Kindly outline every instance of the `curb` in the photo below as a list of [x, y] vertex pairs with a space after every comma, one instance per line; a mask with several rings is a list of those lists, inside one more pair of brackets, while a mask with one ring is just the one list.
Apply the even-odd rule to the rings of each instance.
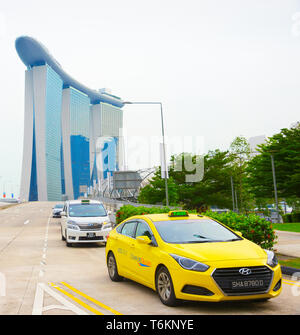
[[291, 276], [295, 273], [298, 273], [298, 277], [300, 277], [300, 269], [286, 266], [281, 266], [281, 270], [283, 274]]

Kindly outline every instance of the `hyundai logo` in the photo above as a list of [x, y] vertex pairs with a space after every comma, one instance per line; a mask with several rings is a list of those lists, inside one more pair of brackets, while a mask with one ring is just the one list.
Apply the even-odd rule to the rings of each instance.
[[91, 227], [95, 225], [93, 223], [89, 223], [89, 224], [87, 225]]
[[251, 269], [247, 268], [241, 268], [240, 270], [239, 268], [239, 273], [243, 275], [250, 275], [252, 273]]

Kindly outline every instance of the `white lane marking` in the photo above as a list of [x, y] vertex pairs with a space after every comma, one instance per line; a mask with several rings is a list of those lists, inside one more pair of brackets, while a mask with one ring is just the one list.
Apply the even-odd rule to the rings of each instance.
[[53, 309], [69, 310], [69, 308], [61, 305], [51, 305], [43, 307], [43, 311], [47, 311]]
[[37, 285], [34, 302], [33, 306], [32, 315], [42, 315], [43, 302], [44, 294], [44, 290], [43, 288], [44, 284], [40, 283], [37, 284]]
[[24, 223], [24, 225], [27, 225], [30, 221], [31, 220], [26, 220]]
[[[66, 309], [70, 310], [76, 314], [81, 315], [89, 315], [85, 311], [79, 308], [66, 299], [43, 283], [38, 283], [37, 286], [34, 303], [32, 313], [32, 315], [42, 315], [43, 311], [47, 311], [47, 310], [60, 308], [61, 309]], [[51, 296], [62, 304], [62, 306], [52, 305], [47, 306], [43, 307], [44, 293], [45, 292]]]

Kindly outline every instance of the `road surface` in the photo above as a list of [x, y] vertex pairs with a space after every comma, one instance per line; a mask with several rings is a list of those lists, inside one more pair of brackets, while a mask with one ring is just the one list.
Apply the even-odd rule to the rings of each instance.
[[154, 291], [128, 280], [119, 283], [111, 282], [107, 273], [105, 261], [105, 247], [100, 244], [86, 244], [69, 248], [65, 244], [61, 239], [60, 228], [60, 219], [51, 219], [51, 210], [54, 203], [44, 202], [34, 202], [17, 205], [0, 211], [0, 285], [0, 314], [11, 315], [21, 314], [30, 315], [66, 314], [143, 315], [170, 315], [233, 314], [300, 314], [300, 283], [293, 281], [287, 277], [284, 281], [283, 290], [280, 296], [266, 302], [205, 303], [193, 302], [185, 302], [174, 308], [167, 307], [162, 304]]

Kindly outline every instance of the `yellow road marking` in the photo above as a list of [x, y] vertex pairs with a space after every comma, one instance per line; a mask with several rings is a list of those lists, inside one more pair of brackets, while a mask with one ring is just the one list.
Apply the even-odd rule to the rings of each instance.
[[90, 306], [84, 302], [72, 295], [68, 292], [62, 289], [58, 286], [53, 283], [50, 282], [50, 285], [55, 288], [62, 293], [67, 296], [71, 299], [91, 312], [97, 315], [105, 315], [94, 308]]
[[[292, 282], [294, 283], [288, 282], [287, 282], [283, 280], [283, 282], [284, 284], [293, 286], [300, 287], [300, 285], [297, 285], [297, 282]], [[298, 284], [300, 284], [299, 281]]]
[[298, 281], [296, 281], [288, 279], [283, 278], [283, 281], [288, 282], [295, 283], [299, 283], [300, 285], [300, 280]]
[[82, 292], [68, 284], [64, 282], [61, 282], [61, 284], [65, 286], [74, 292], [88, 300], [101, 307], [111, 312], [116, 315], [122, 315], [122, 314], [106, 305], [91, 297]]
[[292, 286], [300, 287], [300, 285], [298, 285], [290, 283], [284, 282], [284, 284]]

